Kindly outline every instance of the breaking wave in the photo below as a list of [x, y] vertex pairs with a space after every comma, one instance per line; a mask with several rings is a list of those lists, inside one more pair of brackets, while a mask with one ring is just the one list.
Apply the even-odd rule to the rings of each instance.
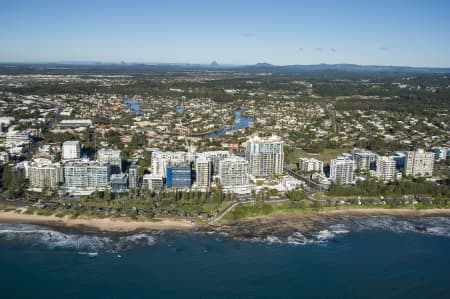
[[401, 218], [390, 216], [376, 216], [372, 217], [348, 217], [342, 220], [347, 221], [347, 224], [351, 231], [358, 231], [356, 232], [371, 230], [378, 230], [389, 231], [395, 233], [418, 233], [439, 236], [450, 237], [450, 217], [420, 217], [408, 219]]
[[325, 244], [330, 241], [335, 240], [338, 236], [353, 232], [374, 231], [386, 231], [394, 233], [417, 233], [445, 237], [450, 237], [450, 217], [422, 217], [406, 219], [390, 216], [354, 217], [348, 216], [335, 219], [330, 223], [325, 223], [323, 229], [318, 231], [305, 233], [295, 232], [284, 239], [273, 236], [268, 236], [263, 240], [269, 244], [278, 243], [285, 243], [293, 245], [320, 244]]
[[133, 247], [140, 246], [153, 246], [156, 242], [156, 236], [146, 233], [138, 233], [129, 235], [115, 236], [87, 234], [85, 233], [72, 233], [55, 230], [43, 226], [24, 224], [0, 224], [0, 241], [12, 241], [27, 244], [32, 247], [40, 246], [44, 246], [50, 249], [67, 249], [79, 251], [80, 254], [86, 253], [105, 252], [116, 252], [126, 250]]

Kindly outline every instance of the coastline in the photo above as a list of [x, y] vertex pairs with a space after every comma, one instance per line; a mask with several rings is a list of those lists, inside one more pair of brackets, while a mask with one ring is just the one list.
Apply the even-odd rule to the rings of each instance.
[[338, 209], [326, 211], [319, 211], [317, 215], [322, 215], [330, 217], [335, 216], [380, 216], [385, 215], [389, 216], [410, 217], [430, 216], [437, 215], [446, 216], [450, 216], [450, 208], [444, 208], [440, 209], [436, 208], [428, 209], [422, 209], [420, 210], [408, 208], [401, 209], [401, 208], [396, 209], [374, 208], [364, 208], [360, 209], [356, 208], [351, 208], [349, 209]]
[[307, 233], [326, 229], [328, 224], [342, 217], [360, 217], [383, 216], [390, 216], [402, 218], [411, 218], [427, 216], [445, 216], [450, 217], [450, 209], [430, 209], [426, 210], [404, 209], [363, 208], [352, 208], [348, 209], [339, 209], [300, 214], [290, 213], [286, 213], [252, 217], [220, 224], [214, 224], [198, 227], [199, 231], [209, 232], [224, 233], [239, 239], [244, 239], [265, 238], [271, 236], [277, 236], [286, 237], [296, 232]]
[[123, 219], [103, 218], [84, 218], [82, 217], [73, 219], [68, 216], [60, 218], [53, 215], [47, 216], [32, 214], [20, 214], [13, 211], [0, 211], [0, 223], [34, 224], [43, 225], [54, 227], [60, 227], [85, 229], [87, 228], [105, 232], [125, 233], [140, 230], [192, 230], [196, 225], [190, 221], [184, 220], [160, 219], [157, 221], [143, 221]]
[[428, 216], [450, 216], [450, 209], [431, 209], [419, 210], [411, 209], [351, 208], [349, 209], [340, 209], [301, 214], [293, 214], [287, 213], [253, 217], [224, 223], [199, 225], [188, 220], [158, 219], [154, 221], [142, 221], [123, 218], [71, 218], [67, 216], [61, 218], [54, 215], [20, 214], [14, 211], [0, 211], [0, 223], [33, 224], [57, 227], [98, 230], [102, 232], [117, 233], [127, 233], [142, 230], [164, 231], [169, 230], [226, 233], [233, 237], [246, 239], [277, 234], [282, 235], [297, 231], [303, 233], [321, 229], [325, 223], [340, 217], [352, 217], [389, 216], [409, 218]]

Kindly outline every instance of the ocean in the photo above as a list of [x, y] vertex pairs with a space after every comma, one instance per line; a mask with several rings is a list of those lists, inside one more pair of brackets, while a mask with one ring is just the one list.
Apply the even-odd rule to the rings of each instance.
[[209, 233], [163, 232], [142, 232], [125, 235], [60, 229], [24, 224], [0, 224], [0, 266], [1, 298], [354, 298], [450, 298], [450, 217], [425, 217], [408, 220], [385, 216], [374, 217], [342, 217], [329, 224], [327, 229], [307, 234], [296, 233], [284, 239], [274, 236], [251, 240], [236, 240], [224, 235]]

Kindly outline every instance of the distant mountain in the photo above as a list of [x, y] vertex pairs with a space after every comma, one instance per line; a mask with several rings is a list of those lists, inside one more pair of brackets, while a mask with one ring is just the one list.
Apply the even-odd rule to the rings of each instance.
[[208, 64], [170, 63], [144, 63], [122, 62], [117, 63], [97, 62], [81, 62], [25, 63], [0, 63], [0, 73], [41, 73], [47, 69], [52, 71], [52, 73], [66, 73], [69, 71], [75, 73], [96, 73], [109, 72], [126, 73], [165, 72], [169, 71], [174, 72], [180, 71], [201, 72], [206, 70], [250, 73], [261, 74], [259, 73], [278, 75], [291, 75], [296, 74], [314, 77], [332, 78], [357, 77], [362, 75], [373, 76], [386, 76], [390, 77], [394, 76], [430, 74], [450, 74], [450, 68], [438, 68], [395, 66], [364, 65], [350, 64], [323, 64], [301, 65], [274, 65], [264, 62], [260, 62], [253, 65], [232, 65], [220, 64], [214, 61]]
[[273, 67], [274, 65], [267, 63], [259, 63], [255, 64], [255, 67], [261, 68], [264, 67]]
[[436, 68], [418, 67], [396, 66], [363, 65], [351, 64], [325, 64], [303, 65], [289, 65], [279, 66], [266, 63], [258, 63], [254, 65], [243, 66], [244, 69], [249, 70], [253, 69], [259, 71], [263, 68], [268, 71], [276, 73], [297, 73], [325, 71], [338, 71], [345, 72], [368, 73], [450, 73], [450, 68]]

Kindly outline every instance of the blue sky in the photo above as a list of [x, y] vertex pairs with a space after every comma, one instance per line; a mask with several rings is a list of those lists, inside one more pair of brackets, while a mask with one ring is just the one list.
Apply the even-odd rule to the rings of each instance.
[[229, 64], [249, 64], [264, 62], [283, 65], [290, 64], [344, 63], [417, 66], [450, 67], [450, 0], [375, 0], [333, 1], [317, 0], [313, 1], [291, 0], [256, 1], [250, 0], [191, 0], [138, 1], [68, 0], [0, 0], [0, 62], [94, 61], [113, 62], [170, 62], [209, 63], [214, 60]]

